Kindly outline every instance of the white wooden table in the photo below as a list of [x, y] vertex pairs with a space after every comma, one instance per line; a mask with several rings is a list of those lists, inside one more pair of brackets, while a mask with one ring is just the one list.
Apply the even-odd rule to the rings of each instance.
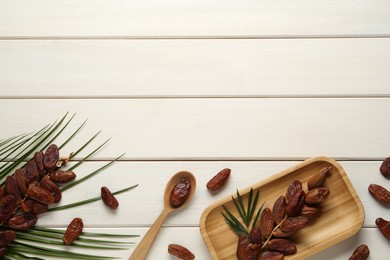
[[[148, 255], [148, 259], [174, 259], [166, 252], [169, 243], [182, 244], [195, 253], [198, 259], [211, 259], [199, 231], [199, 216], [209, 204], [289, 167], [309, 157], [324, 155], [337, 159], [345, 169], [363, 203], [366, 214], [364, 226], [357, 235], [310, 258], [315, 259], [347, 259], [356, 246], [366, 242], [371, 251], [370, 259], [386, 259], [389, 253], [389, 244], [375, 227], [376, 217], [390, 218], [390, 211], [372, 198], [366, 189], [371, 182], [390, 188], [390, 183], [378, 171], [383, 159], [390, 156], [389, 122], [390, 101], [390, 2], [386, 0], [356, 1], [283, 0], [271, 1], [249, 0], [242, 1], [202, 0], [133, 1], [73, 0], [0, 0], [0, 138], [39, 129], [67, 112], [76, 113], [75, 125], [88, 118], [88, 123], [78, 138], [61, 153], [66, 154], [99, 130], [103, 130], [97, 141], [112, 138], [108, 145], [79, 171], [91, 170], [125, 152], [121, 161], [64, 197], [64, 202], [94, 195], [98, 186], [106, 185], [114, 190], [139, 183], [135, 190], [118, 196], [121, 207], [114, 213], [97, 204], [48, 214], [39, 219], [39, 225], [64, 228], [75, 215], [82, 217], [89, 230], [140, 235], [134, 242], [141, 239], [161, 210], [164, 187], [171, 175], [180, 170], [188, 170], [194, 173], [198, 182], [198, 188], [193, 200], [186, 209], [167, 220]], [[215, 196], [207, 192], [205, 185], [212, 176], [225, 167], [232, 168], [232, 175], [226, 187]], [[126, 260], [133, 250], [132, 246], [128, 251], [115, 252], [113, 256]]]

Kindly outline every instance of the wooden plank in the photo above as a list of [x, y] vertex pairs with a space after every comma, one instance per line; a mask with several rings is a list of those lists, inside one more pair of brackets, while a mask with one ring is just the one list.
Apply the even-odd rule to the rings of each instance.
[[119, 41], [115, 40], [97, 41], [90, 40], [42, 41], [0, 41], [0, 97], [8, 97], [56, 98], [63, 97], [184, 97], [221, 97], [328, 96], [390, 96], [390, 90], [386, 82], [390, 82], [390, 75], [387, 70], [390, 66], [390, 39], [293, 39], [287, 40], [132, 40]]
[[[168, 243], [176, 243], [185, 246], [193, 252], [197, 259], [211, 259], [209, 252], [204, 244], [199, 231], [198, 227], [168, 227], [163, 227], [156, 239], [146, 259], [153, 259], [170, 260], [173, 258], [167, 252]], [[356, 247], [364, 243], [368, 245], [370, 250], [370, 258], [375, 259], [385, 259], [388, 253], [388, 246], [387, 242], [379, 232], [379, 231], [373, 228], [363, 228], [358, 234], [338, 244], [315, 255], [309, 258], [309, 260], [328, 259], [341, 260], [348, 259]], [[138, 242], [146, 232], [147, 228], [141, 227], [143, 228], [124, 228], [118, 229], [112, 228], [94, 229], [87, 228], [86, 231], [122, 234], [138, 234], [142, 236], [137, 239], [130, 239], [130, 241]], [[94, 254], [99, 253], [101, 255], [108, 255], [122, 259], [127, 259], [134, 249], [134, 246], [130, 246], [129, 250], [110, 251], [94, 250], [90, 252]], [[49, 259], [57, 259], [55, 258], [46, 258]]]
[[75, 1], [69, 1], [61, 0], [51, 1], [1, 0], [0, 5], [0, 37], [7, 37], [181, 37], [279, 37], [302, 36], [390, 36], [390, 5], [388, 1], [378, 0], [368, 1], [317, 1], [301, 0], [292, 2], [287, 0], [267, 1], [246, 0], [242, 1], [230, 1], [216, 0], [212, 1], [200, 0], [181, 1], [177, 0], [162, 1], [105, 1], [101, 0]]
[[[100, 195], [100, 187], [106, 186], [112, 191], [119, 190], [135, 184], [139, 184], [138, 188], [117, 196], [121, 206], [115, 211], [110, 210], [100, 201], [80, 207], [61, 211], [54, 211], [40, 217], [39, 225], [65, 227], [69, 220], [70, 216], [81, 216], [90, 227], [134, 227], [151, 225], [162, 209], [163, 194], [166, 183], [174, 173], [183, 170], [191, 171], [197, 177], [197, 190], [193, 199], [188, 206], [180, 212], [171, 215], [165, 222], [166, 226], [198, 226], [201, 215], [207, 206], [234, 193], [237, 189], [241, 190], [268, 177], [297, 164], [297, 161], [256, 162], [236, 162], [232, 161], [214, 162], [173, 162], [121, 162], [116, 164], [88, 181], [65, 192], [61, 203], [66, 204]], [[386, 218], [388, 209], [376, 201], [368, 192], [368, 185], [374, 182], [390, 189], [383, 177], [379, 172], [380, 161], [340, 161], [353, 185], [365, 209], [365, 227], [375, 227], [375, 219], [379, 217]], [[211, 195], [206, 188], [206, 182], [219, 171], [227, 167], [232, 170], [231, 176], [225, 187], [219, 192]], [[100, 167], [104, 163], [91, 162], [82, 166], [75, 171], [80, 178]], [[332, 197], [338, 195], [331, 192]], [[281, 195], [286, 191], [280, 191]]]
[[65, 148], [65, 152], [70, 152], [67, 147], [79, 147], [100, 129], [105, 130], [99, 139], [102, 143], [107, 137], [114, 137], [104, 150], [97, 154], [97, 159], [108, 159], [127, 151], [125, 160], [267, 160], [271, 159], [283, 160], [302, 159], [319, 155], [324, 155], [340, 159], [382, 159], [390, 154], [388, 132], [390, 122], [382, 117], [381, 111], [390, 111], [390, 98], [332, 98], [328, 99], [306, 98], [289, 98], [205, 99], [57, 99], [16, 100], [10, 99], [0, 100], [1, 119], [8, 124], [2, 131], [0, 139], [20, 133], [38, 129], [60, 117], [68, 110], [77, 112], [76, 120], [60, 140], [64, 140], [84, 119], [89, 118], [88, 126]]

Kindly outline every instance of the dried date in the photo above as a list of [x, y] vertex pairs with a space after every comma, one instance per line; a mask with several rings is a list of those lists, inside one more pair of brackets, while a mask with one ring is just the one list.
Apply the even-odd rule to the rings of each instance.
[[326, 179], [330, 176], [332, 169], [331, 167], [323, 167], [319, 172], [315, 174], [309, 179], [307, 184], [309, 190], [319, 187], [321, 187], [324, 183]]
[[315, 188], [309, 191], [305, 194], [305, 203], [308, 205], [314, 205], [322, 202], [326, 200], [328, 197], [330, 193], [329, 189], [324, 187], [318, 187], [320, 188]]
[[84, 226], [83, 222], [81, 218], [74, 218], [70, 223], [67, 228], [63, 237], [63, 240], [66, 245], [70, 245], [71, 244], [78, 238], [82, 231]]
[[249, 239], [250, 241], [250, 243], [256, 243], [260, 244], [262, 241], [262, 233], [259, 227], [255, 226], [256, 227], [253, 227], [250, 233]]
[[390, 179], [390, 157], [389, 157], [385, 159], [382, 163], [380, 167], [380, 171], [385, 178]]
[[55, 199], [54, 195], [50, 192], [36, 184], [30, 184], [26, 192], [26, 195], [31, 198], [39, 202], [46, 204], [50, 204], [54, 203]]
[[37, 166], [38, 173], [41, 179], [45, 174], [44, 157], [44, 153], [40, 151], [39, 151], [35, 153], [33, 159], [35, 162]]
[[195, 259], [195, 256], [191, 251], [184, 247], [180, 245], [176, 244], [169, 244], [168, 247], [168, 253], [180, 259], [186, 260], [190, 260]]
[[31, 213], [35, 215], [38, 215], [44, 213], [48, 211], [48, 205], [46, 204], [41, 203], [32, 199], [29, 199], [27, 198], [23, 200], [21, 204], [21, 210], [26, 213]]
[[26, 184], [28, 185], [34, 182], [38, 181], [39, 177], [38, 169], [36, 164], [34, 160], [29, 160], [26, 164], [24, 170], [24, 172], [26, 180]]
[[20, 191], [21, 196], [24, 196], [27, 189], [26, 181], [24, 171], [23, 169], [17, 169], [14, 174], [14, 176], [16, 183], [18, 187], [19, 193]]
[[248, 237], [245, 235], [240, 235], [237, 248], [236, 255], [238, 259], [239, 260], [257, 260], [260, 254], [261, 250], [261, 244], [255, 243], [250, 243]]
[[53, 144], [49, 146], [45, 152], [44, 155], [43, 161], [45, 169], [49, 171], [56, 169], [56, 164], [59, 158], [59, 150], [57, 146], [58, 145]]
[[71, 181], [76, 178], [76, 174], [72, 171], [62, 171], [58, 170], [50, 173], [50, 179], [55, 182], [60, 183], [66, 183]]
[[286, 194], [286, 198], [287, 202], [289, 202], [295, 194], [301, 191], [302, 189], [302, 183], [300, 181], [296, 180], [295, 180], [288, 186]]
[[231, 169], [227, 168], [225, 168], [218, 173], [208, 182], [206, 186], [209, 191], [216, 191], [223, 187], [226, 183], [230, 175], [231, 171]]
[[307, 218], [303, 216], [299, 216], [295, 217], [291, 217], [284, 220], [280, 225], [280, 229], [284, 232], [286, 233], [295, 232], [307, 226], [309, 222]]
[[112, 193], [111, 192], [107, 187], [101, 187], [101, 197], [105, 205], [109, 207], [110, 209], [114, 209], [118, 208], [119, 204], [119, 203]]
[[374, 198], [381, 202], [385, 204], [390, 204], [390, 191], [389, 191], [385, 188], [377, 184], [370, 184], [368, 188], [369, 191]]
[[10, 194], [6, 195], [0, 200], [0, 222], [5, 221], [7, 221], [9, 217], [13, 214], [17, 207], [16, 200], [15, 196]]
[[62, 197], [62, 193], [58, 186], [47, 176], [45, 176], [40, 182], [40, 187], [41, 187], [46, 190], [53, 194], [54, 198], [55, 198], [54, 203], [57, 203], [61, 201]]
[[6, 255], [8, 251], [7, 247], [3, 247], [1, 248], [0, 249], [0, 260], [1, 258], [2, 257]]
[[285, 196], [280, 196], [275, 202], [273, 206], [273, 210], [272, 210], [274, 221], [277, 225], [278, 224], [284, 219], [286, 212], [286, 208], [287, 204]]
[[300, 213], [300, 216], [303, 216], [309, 219], [310, 220], [314, 220], [320, 217], [322, 213], [322, 208], [317, 206], [318, 207], [313, 207], [305, 205], [304, 205]]
[[169, 201], [170, 201], [170, 205], [174, 208], [177, 208], [181, 206], [185, 201], [188, 197], [190, 193], [191, 186], [190, 181], [186, 179], [183, 179], [177, 183], [173, 188], [170, 194]]
[[8, 225], [12, 228], [18, 230], [23, 230], [31, 228], [35, 225], [38, 219], [37, 218], [35, 215], [28, 213], [26, 214], [18, 215], [10, 218], [8, 221]]
[[261, 253], [258, 260], [282, 260], [284, 259], [284, 255], [281, 253], [273, 251], [265, 251]]
[[274, 221], [272, 211], [268, 207], [264, 209], [263, 208], [260, 219], [260, 228], [262, 235], [262, 237], [264, 241], [272, 234]]
[[283, 238], [288, 237], [295, 233], [294, 231], [290, 232], [284, 232], [280, 229], [282, 228], [278, 228], [274, 230], [272, 234], [275, 237], [279, 238]]
[[383, 235], [386, 239], [390, 240], [390, 221], [385, 220], [382, 218], [377, 218], [375, 222], [377, 226]]
[[290, 199], [287, 203], [285, 211], [286, 213], [289, 217], [296, 216], [299, 214], [305, 203], [305, 192], [302, 190], [298, 190]]
[[16, 236], [16, 232], [11, 230], [0, 230], [0, 248], [6, 247], [9, 244], [13, 241], [15, 240]]
[[6, 194], [10, 194], [14, 196], [15, 196], [15, 200], [16, 204], [20, 204], [22, 198], [20, 193], [16, 182], [13, 176], [7, 176], [6, 180], [5, 181], [5, 190]]
[[279, 252], [285, 255], [288, 255], [295, 254], [297, 249], [295, 243], [289, 240], [285, 239], [275, 238], [277, 239], [272, 239], [268, 242], [267, 246], [269, 250]]
[[350, 260], [366, 260], [368, 257], [370, 253], [368, 246], [364, 244], [363, 244], [359, 246], [354, 250], [354, 251], [352, 255], [349, 259]]

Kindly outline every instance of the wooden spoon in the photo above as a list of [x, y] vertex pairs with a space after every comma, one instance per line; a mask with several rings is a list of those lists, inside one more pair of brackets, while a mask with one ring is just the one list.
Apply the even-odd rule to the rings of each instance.
[[[136, 260], [145, 259], [151, 246], [153, 243], [159, 231], [161, 226], [165, 220], [168, 215], [172, 212], [178, 209], [183, 207], [186, 203], [190, 201], [195, 191], [196, 187], [196, 180], [194, 176], [190, 172], [186, 171], [181, 171], [173, 175], [167, 184], [164, 193], [164, 206], [162, 211], [158, 217], [143, 238], [135, 249], [132, 254], [129, 258], [129, 260]], [[176, 208], [172, 207], [169, 200], [171, 192], [175, 185], [183, 179], [187, 179], [190, 183], [190, 192], [187, 198], [182, 205]]]

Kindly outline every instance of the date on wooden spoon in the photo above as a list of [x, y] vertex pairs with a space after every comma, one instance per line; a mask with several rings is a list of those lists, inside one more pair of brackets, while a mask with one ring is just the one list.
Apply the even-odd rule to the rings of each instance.
[[196, 179], [190, 172], [186, 171], [180, 171], [170, 178], [166, 186], [164, 193], [164, 206], [162, 211], [149, 230], [145, 235], [132, 254], [129, 258], [129, 260], [134, 260], [145, 259], [151, 246], [153, 243], [158, 233], [161, 226], [165, 220], [168, 215], [174, 211], [184, 206], [192, 197], [195, 191], [196, 187]]

